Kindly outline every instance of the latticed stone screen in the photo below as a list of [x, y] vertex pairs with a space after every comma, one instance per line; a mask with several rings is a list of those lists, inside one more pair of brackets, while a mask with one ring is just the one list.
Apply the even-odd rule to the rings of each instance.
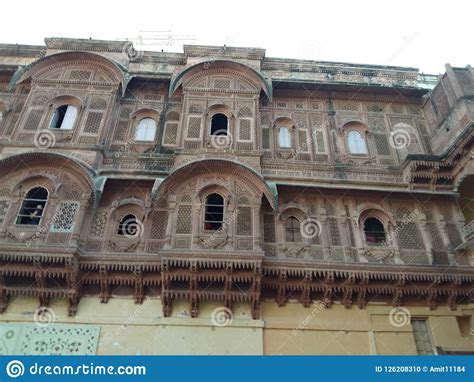
[[338, 101], [336, 105], [338, 110], [353, 111], [360, 111], [360, 106], [358, 103], [349, 101]]
[[89, 133], [98, 133], [101, 124], [103, 113], [101, 112], [89, 112], [85, 123], [84, 132]]
[[378, 113], [382, 113], [384, 110], [384, 106], [380, 104], [368, 104], [367, 107], [367, 111], [369, 112]]
[[332, 245], [336, 246], [340, 246], [341, 244], [341, 240], [340, 235], [337, 218], [333, 217], [329, 217], [331, 218], [328, 218], [329, 229], [331, 240]]
[[239, 139], [242, 140], [251, 140], [251, 120], [249, 119], [240, 119], [239, 124]]
[[230, 89], [231, 85], [231, 81], [228, 79], [224, 79], [218, 78], [214, 80], [214, 88], [223, 89]]
[[69, 74], [69, 78], [70, 80], [81, 81], [88, 81], [90, 78], [92, 74], [92, 72], [91, 71], [81, 70], [74, 70]]
[[391, 155], [388, 141], [386, 136], [381, 134], [375, 134], [373, 135], [377, 153], [377, 154], [385, 156], [387, 156]]
[[127, 119], [129, 118], [132, 111], [132, 109], [128, 107], [124, 107], [120, 110], [119, 117], [120, 118]]
[[252, 116], [252, 112], [250, 108], [246, 106], [240, 108], [238, 113], [238, 117], [250, 117]]
[[264, 242], [270, 243], [274, 243], [275, 241], [275, 219], [274, 215], [270, 214], [264, 214]]
[[0, 203], [0, 225], [3, 224], [6, 214], [8, 210], [9, 204], [9, 202], [4, 200], [1, 200]]
[[177, 217], [176, 230], [177, 235], [178, 234], [190, 234], [191, 232], [191, 220], [192, 206], [190, 205], [182, 205], [178, 207]]
[[24, 126], [24, 130], [37, 130], [39, 126], [44, 113], [44, 109], [32, 109], [29, 114]]
[[75, 202], [62, 202], [59, 206], [56, 214], [54, 218], [54, 222], [52, 227], [52, 231], [65, 232], [71, 232], [73, 228], [76, 214], [79, 208], [79, 203]]
[[260, 123], [262, 127], [270, 127], [271, 125], [271, 118], [269, 114], [262, 114], [260, 118]]
[[325, 148], [323, 132], [321, 131], [315, 131], [314, 133], [316, 144], [317, 153], [318, 152], [325, 152]]
[[107, 108], [107, 103], [106, 99], [99, 97], [93, 97], [90, 102], [89, 104], [89, 108], [91, 109], [95, 109], [102, 110]]
[[268, 128], [262, 128], [262, 149], [270, 149], [270, 129]]
[[115, 142], [116, 141], [125, 141], [126, 139], [127, 132], [128, 128], [128, 121], [119, 121], [117, 125], [114, 137]]
[[400, 247], [406, 249], [420, 249], [418, 250], [424, 249], [424, 247], [420, 233], [417, 224], [414, 222], [403, 223], [405, 222], [399, 222], [398, 224], [401, 228], [399, 231], [400, 243]]
[[238, 207], [237, 226], [237, 235], [246, 236], [251, 236], [252, 234], [252, 212], [251, 207]]
[[175, 145], [176, 143], [177, 136], [178, 130], [178, 123], [174, 122], [167, 122], [165, 127], [165, 131], [163, 140], [163, 144], [168, 145]]
[[188, 129], [187, 136], [189, 138], [198, 138], [200, 137], [201, 125], [201, 117], [189, 117]]
[[41, 94], [37, 94], [33, 100], [32, 104], [35, 106], [43, 106], [47, 104], [49, 100], [50, 97], [47, 95], [43, 93], [39, 93]]
[[96, 237], [103, 237], [106, 228], [108, 215], [107, 211], [99, 211], [97, 213], [91, 228], [91, 236]]
[[150, 234], [150, 239], [163, 239], [165, 238], [167, 222], [168, 222], [168, 212], [166, 211], [154, 211], [152, 215], [152, 224]]
[[298, 131], [299, 150], [305, 152], [309, 151], [309, 148], [307, 140], [307, 132], [304, 130], [302, 130]]

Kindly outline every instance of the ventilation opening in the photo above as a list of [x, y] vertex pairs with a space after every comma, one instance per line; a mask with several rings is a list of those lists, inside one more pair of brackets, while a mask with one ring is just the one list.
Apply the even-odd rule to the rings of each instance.
[[367, 154], [367, 149], [365, 140], [361, 134], [360, 132], [353, 130], [348, 133], [347, 140], [350, 154]]
[[382, 244], [385, 240], [385, 233], [383, 225], [378, 219], [374, 218], [367, 218], [364, 223], [364, 228], [366, 239], [367, 244], [371, 245], [375, 245]]
[[139, 224], [136, 217], [132, 214], [130, 214], [123, 217], [119, 224], [117, 234], [123, 236], [135, 237], [139, 235]]
[[16, 224], [29, 225], [39, 225], [42, 217], [47, 200], [48, 196], [48, 192], [45, 188], [37, 187], [30, 190], [26, 195], [19, 213], [17, 216]]
[[150, 118], [143, 118], [139, 123], [136, 129], [135, 136], [135, 140], [140, 141], [154, 141], [156, 133], [156, 122], [154, 119]]
[[300, 242], [302, 241], [300, 228], [300, 224], [299, 220], [294, 217], [290, 217], [286, 220], [285, 225], [285, 240], [288, 242]]
[[210, 130], [211, 135], [218, 136], [227, 135], [228, 127], [228, 118], [224, 114], [218, 113], [219, 114], [215, 114], [212, 118], [211, 125], [211, 132]]
[[224, 200], [222, 196], [218, 194], [212, 194], [207, 197], [205, 207], [205, 215], [204, 226], [205, 230], [211, 230], [215, 231], [221, 229], [223, 224], [224, 210]]
[[67, 130], [72, 129], [77, 115], [77, 108], [71, 105], [62, 105], [56, 109], [52, 117], [49, 128], [54, 129], [65, 129]]
[[278, 134], [279, 142], [279, 147], [282, 148], [291, 148], [291, 137], [289, 129], [286, 127], [281, 127], [279, 130], [279, 136]]

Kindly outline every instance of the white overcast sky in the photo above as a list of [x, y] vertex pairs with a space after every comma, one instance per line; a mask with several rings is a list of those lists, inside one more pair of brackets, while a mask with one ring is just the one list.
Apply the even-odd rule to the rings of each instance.
[[[472, 43], [474, 1], [418, 1], [414, 0], [378, 1], [361, 0], [355, 1], [338, 0], [312, 1], [291, 0], [286, 2], [275, 0], [266, 2], [257, 0], [215, 1], [200, 0], [192, 1], [169, 0], [165, 1], [140, 0], [116, 1], [86, 0], [68, 1], [6, 1], [1, 4], [0, 43], [44, 44], [44, 37], [64, 37], [106, 39], [153, 37], [156, 46], [136, 46], [148, 50], [182, 51], [182, 36], [190, 36], [191, 42], [198, 44], [257, 47], [266, 49], [266, 56], [358, 63], [407, 66], [419, 68], [422, 72], [436, 74], [444, 72], [445, 62], [455, 66], [474, 65], [474, 51]], [[172, 38], [170, 47], [156, 38], [167, 39], [170, 34]]]

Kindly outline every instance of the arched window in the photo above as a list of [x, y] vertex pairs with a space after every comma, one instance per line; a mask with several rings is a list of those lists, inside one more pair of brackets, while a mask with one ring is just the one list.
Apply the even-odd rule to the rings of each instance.
[[291, 148], [291, 135], [289, 130], [288, 127], [281, 127], [280, 126], [278, 135], [279, 145], [280, 148]]
[[300, 228], [300, 223], [298, 219], [294, 217], [289, 217], [285, 222], [285, 241], [290, 242], [301, 242], [302, 240]]
[[347, 137], [347, 141], [349, 152], [352, 154], [367, 154], [367, 149], [365, 140], [362, 136], [360, 132], [355, 130], [352, 130], [348, 133]]
[[218, 194], [214, 193], [207, 196], [205, 204], [204, 230], [211, 230], [215, 231], [220, 229], [223, 225], [224, 211], [224, 198]]
[[217, 136], [226, 135], [228, 134], [228, 120], [227, 116], [221, 113], [217, 113], [212, 116], [210, 134], [213, 135]]
[[367, 245], [378, 245], [384, 243], [386, 238], [384, 227], [382, 223], [377, 219], [372, 217], [366, 219], [364, 223], [364, 230], [366, 238]]
[[75, 121], [77, 117], [78, 110], [77, 107], [70, 105], [61, 105], [54, 112], [50, 122], [49, 129], [56, 129], [69, 130], [73, 129]]
[[41, 187], [35, 187], [28, 191], [22, 203], [21, 208], [17, 216], [16, 224], [33, 225], [39, 225], [44, 212], [45, 206], [47, 202], [48, 196], [48, 192], [45, 188]]
[[154, 119], [150, 118], [144, 118], [142, 119], [141, 119], [136, 129], [135, 134], [135, 140], [138, 141], [154, 141], [156, 132], [156, 122]]
[[131, 214], [128, 214], [122, 218], [119, 224], [117, 232], [118, 235], [129, 236], [135, 236], [139, 235], [139, 224], [137, 219], [135, 215]]

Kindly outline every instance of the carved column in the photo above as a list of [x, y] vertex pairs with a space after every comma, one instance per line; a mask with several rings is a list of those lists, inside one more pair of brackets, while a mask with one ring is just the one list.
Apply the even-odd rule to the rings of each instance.
[[398, 234], [395, 226], [394, 226], [389, 222], [388, 224], [389, 236], [391, 239], [391, 245], [394, 249], [394, 260], [395, 264], [402, 265], [404, 264], [404, 262], [401, 258], [400, 250], [400, 246], [398, 238]]
[[419, 223], [420, 227], [420, 231], [422, 238], [430, 264], [433, 264], [433, 250], [430, 236], [427, 230], [426, 222], [426, 218], [425, 214], [420, 214]]
[[70, 241], [70, 245], [75, 246], [77, 246], [80, 239], [81, 234], [83, 225], [84, 223], [84, 219], [86, 212], [88, 209], [88, 201], [87, 199], [85, 200], [81, 200], [80, 203], [79, 209], [74, 220], [73, 230], [72, 233]]
[[340, 221], [342, 234], [341, 240], [342, 238], [342, 242], [345, 258], [346, 259], [347, 259], [351, 257], [351, 249], [350, 234], [348, 224], [350, 224], [347, 217], [345, 213], [342, 213], [340, 217]]
[[200, 225], [201, 221], [201, 202], [199, 199], [193, 203], [192, 210], [192, 218], [191, 231], [193, 235], [192, 238], [191, 248], [194, 249], [199, 249], [199, 242], [201, 229]]
[[176, 196], [170, 196], [168, 199], [169, 214], [167, 224], [165, 239], [163, 249], [171, 249], [172, 247], [171, 243], [174, 227], [175, 229], [175, 221], [176, 219], [175, 212], [177, 204], [176, 201]]
[[260, 209], [260, 205], [253, 205], [252, 208], [252, 218], [253, 250], [256, 251], [262, 251], [261, 242], [261, 234], [259, 216]]
[[238, 211], [237, 207], [234, 203], [230, 202], [227, 207], [228, 215], [225, 219], [227, 226], [226, 228], [228, 237], [226, 246], [225, 247], [226, 250], [234, 250], [235, 246], [235, 240], [236, 228], [238, 216]]
[[455, 264], [452, 251], [453, 250], [452, 246], [453, 247], [448, 234], [447, 229], [447, 223], [444, 216], [441, 215], [439, 221], [440, 235], [443, 242], [446, 248], [447, 248], [449, 261], [450, 264]]
[[354, 215], [352, 218], [354, 223], [355, 223], [353, 227], [355, 244], [356, 244], [358, 256], [360, 262], [368, 262], [368, 260], [365, 253], [365, 245], [364, 245], [362, 228], [359, 224], [358, 216]]
[[328, 234], [329, 226], [328, 228], [327, 212], [325, 208], [321, 208], [320, 211], [320, 217], [322, 229], [321, 236], [321, 243], [322, 243], [324, 259], [329, 261], [330, 257], [330, 244]]

